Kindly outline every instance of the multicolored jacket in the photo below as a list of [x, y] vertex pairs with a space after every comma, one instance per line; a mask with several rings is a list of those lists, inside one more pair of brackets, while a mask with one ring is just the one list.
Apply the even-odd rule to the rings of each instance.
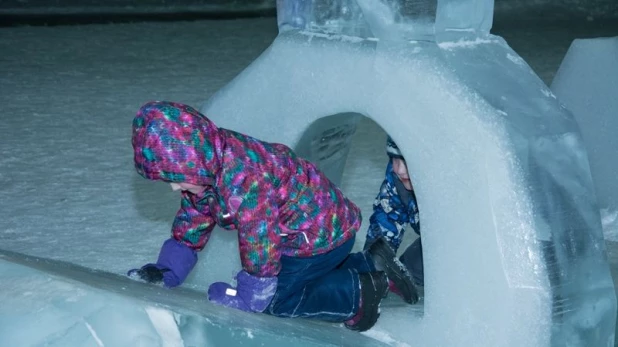
[[136, 170], [145, 178], [170, 182], [184, 182], [208, 187], [203, 194], [182, 193], [181, 206], [172, 225], [173, 237], [199, 252], [204, 248], [215, 225], [231, 230], [238, 230], [241, 262], [244, 270], [253, 275], [264, 277], [276, 276], [280, 270], [280, 257], [284, 255], [294, 257], [308, 257], [330, 251], [354, 237], [362, 221], [360, 209], [354, 204], [310, 162], [299, 157], [286, 145], [264, 142], [243, 134], [217, 127], [205, 116], [189, 106], [168, 102], [151, 102], [141, 107], [133, 123], [133, 144]]
[[[408, 191], [400, 184], [400, 190], [397, 189], [399, 179], [393, 169], [390, 159], [386, 169], [385, 179], [382, 184], [379, 192], [373, 204], [373, 213], [370, 218], [370, 224], [367, 234], [366, 246], [370, 245], [373, 241], [380, 236], [384, 236], [395, 251], [400, 247], [405, 230], [406, 223], [409, 223], [415, 232], [420, 235], [419, 213], [415, 195], [413, 191]], [[403, 194], [408, 195], [408, 199], [402, 199]], [[408, 200], [407, 205], [403, 200]]]

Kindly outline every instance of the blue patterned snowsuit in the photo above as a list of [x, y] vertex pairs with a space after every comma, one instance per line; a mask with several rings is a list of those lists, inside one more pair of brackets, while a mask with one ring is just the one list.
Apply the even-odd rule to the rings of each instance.
[[[420, 236], [420, 225], [418, 208], [416, 198], [413, 191], [406, 190], [393, 169], [390, 159], [386, 169], [385, 179], [382, 184], [378, 195], [374, 201], [373, 206], [373, 213], [370, 218], [370, 224], [365, 245], [365, 250], [378, 236], [383, 236], [396, 252], [400, 246], [405, 232], [406, 224], [410, 224], [413, 230]], [[421, 238], [419, 237], [414, 243], [407, 248], [400, 258], [400, 259], [412, 274], [417, 285], [423, 285], [423, 268]]]

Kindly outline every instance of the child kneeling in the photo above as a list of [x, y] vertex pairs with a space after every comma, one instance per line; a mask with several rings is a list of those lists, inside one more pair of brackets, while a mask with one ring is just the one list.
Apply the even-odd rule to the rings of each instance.
[[221, 282], [211, 284], [207, 295], [211, 302], [249, 312], [261, 312], [280, 317], [302, 317], [344, 323], [349, 329], [361, 331], [371, 328], [379, 317], [379, 303], [388, 291], [388, 279], [399, 282], [401, 288], [411, 282], [411, 277], [397, 265], [394, 253], [385, 241], [376, 243], [366, 251], [349, 255], [362, 220], [359, 208], [345, 197], [341, 191], [309, 161], [299, 157], [286, 145], [264, 142], [249, 136], [218, 127], [205, 116], [189, 106], [170, 102], [152, 102], [142, 106], [133, 122], [132, 141], [136, 171], [145, 178], [170, 183], [173, 189], [181, 191], [181, 206], [173, 222], [171, 237], [163, 243], [157, 262], [129, 271], [147, 282], [161, 283], [170, 288], [182, 284], [197, 262], [197, 253], [204, 248], [215, 225], [228, 230], [237, 230], [242, 271], [236, 275], [237, 287]]

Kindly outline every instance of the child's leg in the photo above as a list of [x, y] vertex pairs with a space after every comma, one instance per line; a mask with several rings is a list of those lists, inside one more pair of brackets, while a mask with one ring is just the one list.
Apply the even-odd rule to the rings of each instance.
[[353, 317], [358, 310], [358, 306], [360, 302], [360, 285], [358, 273], [352, 269], [337, 269], [338, 265], [347, 257], [354, 244], [354, 238], [328, 253], [306, 258], [282, 257], [282, 269], [278, 276], [278, 286], [277, 291], [269, 307], [265, 313], [283, 317], [298, 317], [313, 318], [328, 321], [341, 322]]
[[376, 269], [373, 261], [367, 252], [363, 251], [349, 254], [347, 258], [338, 266], [338, 269], [352, 269], [359, 273], [363, 273], [376, 271]]
[[423, 286], [424, 284], [423, 257], [421, 238], [419, 237], [410, 245], [400, 257], [400, 261], [406, 266], [408, 270], [411, 274], [416, 285]]

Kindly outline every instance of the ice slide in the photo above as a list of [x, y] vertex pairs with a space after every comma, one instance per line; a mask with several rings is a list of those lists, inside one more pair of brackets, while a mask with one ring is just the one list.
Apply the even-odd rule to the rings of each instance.
[[280, 319], [265, 315], [251, 315], [236, 310], [218, 307], [208, 302], [204, 292], [185, 288], [168, 289], [132, 280], [125, 276], [86, 268], [73, 264], [0, 250], [0, 272], [4, 281], [0, 285], [0, 299], [3, 309], [0, 319], [0, 346], [97, 347], [140, 347], [277, 346], [387, 346], [379, 341], [336, 325], [318, 322]]
[[360, 0], [356, 1], [298, 1], [278, 1], [279, 36], [257, 60], [206, 103], [202, 110], [220, 126], [248, 133], [268, 141], [287, 143], [325, 169], [332, 179], [339, 183], [355, 125], [364, 116], [375, 120], [401, 147], [415, 183], [422, 219], [426, 278], [424, 315], [404, 317], [405, 329], [399, 339], [415, 346], [611, 346], [614, 342], [616, 300], [605, 249], [598, 206], [587, 156], [575, 118], [503, 39], [490, 33], [493, 1], [447, 0], [437, 2]]

